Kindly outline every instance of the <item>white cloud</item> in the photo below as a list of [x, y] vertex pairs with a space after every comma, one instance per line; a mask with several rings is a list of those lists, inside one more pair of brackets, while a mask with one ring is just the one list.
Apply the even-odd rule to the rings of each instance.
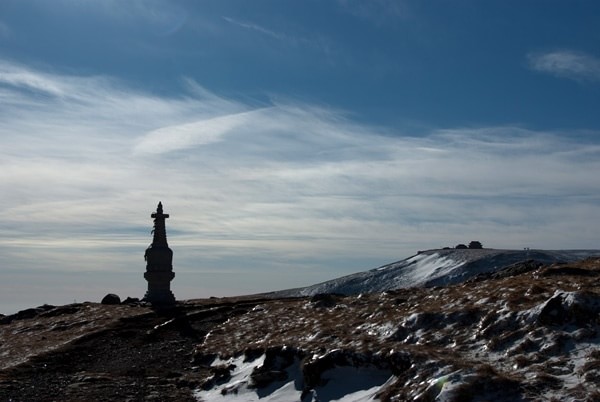
[[17, 69], [13, 66], [7, 63], [0, 63], [0, 84], [4, 84], [9, 86], [37, 91], [50, 95], [56, 96], [60, 96], [64, 94], [64, 89], [62, 86], [51, 79], [49, 79], [47, 75], [40, 73], [36, 73], [26, 70]]
[[[119, 273], [143, 270], [142, 251], [150, 240], [150, 214], [160, 199], [171, 217], [167, 224], [178, 272], [207, 273], [200, 281], [247, 292], [302, 285], [398, 259], [424, 248], [451, 245], [476, 239], [491, 247], [594, 247], [600, 233], [593, 217], [600, 215], [600, 183], [596, 177], [600, 167], [600, 143], [573, 141], [578, 132], [546, 133], [511, 126], [437, 130], [422, 137], [410, 137], [394, 131], [355, 123], [337, 110], [289, 101], [256, 107], [212, 94], [188, 79], [182, 97], [166, 98], [134, 90], [110, 78], [51, 74], [4, 62], [1, 66], [0, 151], [0, 247], [4, 266], [34, 265], [40, 271], [74, 271], [96, 267], [118, 277]], [[307, 269], [303, 284], [297, 272], [291, 272], [291, 266]], [[232, 271], [236, 272], [234, 284], [225, 282]], [[263, 282], [250, 278], [258, 272], [265, 276]], [[118, 250], [119, 258], [108, 257]], [[240, 284], [253, 282], [252, 288]]]
[[594, 81], [600, 81], [600, 59], [591, 55], [580, 52], [565, 50], [542, 53], [535, 53], [528, 55], [528, 60], [531, 68], [537, 71], [575, 80]]
[[253, 114], [260, 113], [260, 110], [232, 114], [211, 118], [190, 123], [180, 124], [164, 127], [154, 130], [144, 136], [135, 147], [134, 152], [162, 153], [188, 148], [193, 146], [209, 144], [220, 141], [224, 135], [246, 123], [250, 122]]

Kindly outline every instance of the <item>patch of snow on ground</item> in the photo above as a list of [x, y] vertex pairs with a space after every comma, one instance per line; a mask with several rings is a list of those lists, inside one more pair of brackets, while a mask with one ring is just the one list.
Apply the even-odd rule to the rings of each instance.
[[200, 402], [210, 402], [214, 401], [229, 402], [288, 402], [292, 401], [319, 402], [327, 401], [334, 402], [366, 402], [375, 401], [375, 395], [395, 379], [388, 370], [383, 370], [371, 367], [336, 366], [326, 371], [321, 375], [325, 385], [316, 387], [305, 394], [302, 400], [303, 378], [298, 359], [287, 369], [288, 379], [284, 381], [276, 381], [266, 387], [257, 389], [251, 388], [251, 375], [254, 370], [262, 365], [265, 359], [264, 355], [250, 362], [244, 362], [244, 356], [224, 360], [216, 359], [211, 366], [234, 366], [229, 380], [208, 390], [195, 390], [194, 397]]
[[212, 364], [213, 367], [222, 365], [227, 366], [233, 365], [234, 369], [228, 382], [218, 385], [212, 389], [206, 391], [202, 390], [196, 391], [194, 396], [200, 401], [212, 401], [217, 400], [225, 402], [242, 401], [256, 401], [259, 399], [255, 391], [248, 388], [248, 384], [252, 371], [257, 367], [261, 366], [264, 361], [264, 355], [250, 362], [244, 362], [244, 356], [229, 359], [224, 361], [217, 358]]

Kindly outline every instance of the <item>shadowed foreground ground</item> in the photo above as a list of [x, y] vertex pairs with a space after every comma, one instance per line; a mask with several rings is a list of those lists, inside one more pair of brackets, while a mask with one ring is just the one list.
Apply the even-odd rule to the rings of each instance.
[[159, 401], [232, 400], [246, 401], [286, 394], [291, 400], [324, 401], [349, 395], [368, 395], [357, 381], [356, 372], [372, 376], [370, 394], [359, 400], [446, 400], [450, 401], [489, 400], [600, 400], [600, 258], [591, 258], [576, 263], [544, 265], [532, 261], [515, 265], [493, 274], [486, 274], [462, 284], [445, 287], [407, 289], [361, 296], [320, 295], [312, 298], [276, 299], [253, 297], [184, 301], [171, 310], [155, 311], [140, 305], [104, 305], [89, 303], [31, 309], [0, 319], [0, 401], [155, 400]]

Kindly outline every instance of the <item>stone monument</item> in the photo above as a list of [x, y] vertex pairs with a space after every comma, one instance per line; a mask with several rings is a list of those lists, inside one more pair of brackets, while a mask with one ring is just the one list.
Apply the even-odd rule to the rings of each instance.
[[152, 244], [146, 249], [144, 257], [146, 261], [146, 270], [144, 277], [148, 283], [148, 289], [143, 299], [155, 305], [169, 305], [175, 303], [175, 298], [170, 289], [170, 283], [175, 276], [172, 265], [173, 252], [169, 247], [167, 241], [165, 223], [165, 219], [169, 218], [169, 214], [163, 214], [162, 202], [159, 202], [156, 212], [150, 215], [154, 220], [153, 239]]

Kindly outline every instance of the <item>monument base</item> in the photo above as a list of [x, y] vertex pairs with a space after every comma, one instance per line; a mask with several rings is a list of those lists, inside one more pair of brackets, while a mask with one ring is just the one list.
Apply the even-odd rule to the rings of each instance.
[[159, 272], [156, 271], [152, 272], [147, 272], [143, 275], [148, 282], [148, 289], [143, 299], [145, 301], [158, 305], [170, 305], [175, 304], [176, 301], [174, 295], [170, 289], [170, 282], [176, 275], [172, 272], [166, 271]]
[[154, 305], [172, 305], [176, 303], [175, 295], [169, 290], [156, 290], [150, 291], [149, 289], [142, 300], [152, 303]]

